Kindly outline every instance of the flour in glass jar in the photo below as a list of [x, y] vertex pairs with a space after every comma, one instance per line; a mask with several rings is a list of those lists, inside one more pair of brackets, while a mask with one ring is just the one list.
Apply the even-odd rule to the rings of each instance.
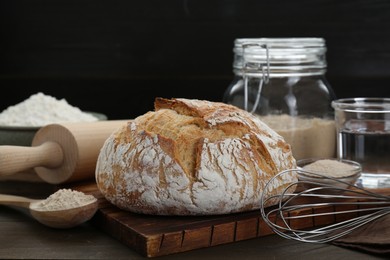
[[284, 138], [286, 142], [291, 145], [294, 158], [298, 160], [307, 158], [316, 157], [330, 158], [335, 156], [336, 151], [336, 131], [335, 124], [333, 119], [329, 119], [313, 117], [314, 118], [297, 117], [284, 114], [280, 115], [275, 115], [259, 116], [260, 119]]

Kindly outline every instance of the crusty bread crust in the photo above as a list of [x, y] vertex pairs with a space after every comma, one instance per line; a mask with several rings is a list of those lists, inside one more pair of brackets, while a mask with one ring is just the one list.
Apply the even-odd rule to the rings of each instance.
[[[296, 162], [292, 155], [290, 145], [286, 143], [282, 137], [253, 115], [234, 106], [223, 103], [189, 99], [171, 99], [155, 98], [155, 111], [147, 113], [136, 118], [111, 135], [106, 141], [99, 154], [96, 170], [96, 180], [98, 187], [107, 200], [122, 209], [138, 213], [164, 215], [200, 215], [225, 214], [259, 209], [261, 193], [269, 180], [282, 170], [296, 168]], [[292, 172], [277, 180], [267, 194], [279, 193], [289, 184], [298, 177]]]

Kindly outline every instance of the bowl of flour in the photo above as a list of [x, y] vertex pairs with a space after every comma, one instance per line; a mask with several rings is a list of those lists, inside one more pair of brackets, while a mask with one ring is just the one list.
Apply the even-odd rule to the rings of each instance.
[[33, 139], [37, 131], [42, 127], [46, 125], [55, 123], [78, 122], [91, 122], [103, 120], [107, 120], [106, 115], [100, 113], [94, 112], [83, 111], [79, 108], [71, 105], [64, 99], [57, 99], [54, 97], [38, 92], [21, 102], [7, 108], [0, 113], [0, 145], [7, 145], [30, 146]]
[[[361, 165], [357, 162], [345, 159], [331, 158], [309, 158], [296, 161], [299, 170], [298, 177], [300, 182], [306, 190], [312, 189], [318, 187], [324, 187], [321, 189], [314, 192], [321, 193], [338, 194], [342, 193], [351, 186], [356, 184], [357, 181], [361, 174]], [[323, 189], [325, 187], [329, 187], [330, 188]]]

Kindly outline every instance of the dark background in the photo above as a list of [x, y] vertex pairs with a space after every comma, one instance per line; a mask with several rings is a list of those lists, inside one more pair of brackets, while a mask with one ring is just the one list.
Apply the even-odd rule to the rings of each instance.
[[0, 110], [22, 101], [38, 91], [60, 98], [64, 98], [71, 104], [86, 110], [106, 113], [110, 119], [132, 118], [152, 109], [154, 97], [184, 97], [221, 101], [224, 92], [233, 78], [232, 67], [233, 55], [232, 51], [234, 39], [248, 37], [324, 37], [328, 48], [327, 54], [328, 68], [326, 76], [338, 97], [377, 96], [390, 96], [390, 1], [368, 0], [339, 1], [321, 0], [271, 0], [225, 0], [144, 0], [140, 1], [122, 0], [14, 0], [0, 2]]

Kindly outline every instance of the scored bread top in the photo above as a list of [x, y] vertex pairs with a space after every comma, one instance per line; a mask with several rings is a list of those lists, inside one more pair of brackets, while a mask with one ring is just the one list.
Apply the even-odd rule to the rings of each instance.
[[[105, 143], [99, 156], [96, 171], [96, 178], [99, 189], [108, 200], [120, 208], [140, 213], [168, 215], [197, 215], [222, 214], [245, 211], [259, 208], [261, 192], [267, 182], [280, 171], [297, 167], [289, 146], [282, 137], [253, 115], [234, 106], [223, 103], [200, 100], [155, 98], [155, 111], [147, 113], [131, 121], [121, 129], [111, 135]], [[297, 177], [292, 174], [280, 180], [274, 189], [276, 191], [288, 184]]]

